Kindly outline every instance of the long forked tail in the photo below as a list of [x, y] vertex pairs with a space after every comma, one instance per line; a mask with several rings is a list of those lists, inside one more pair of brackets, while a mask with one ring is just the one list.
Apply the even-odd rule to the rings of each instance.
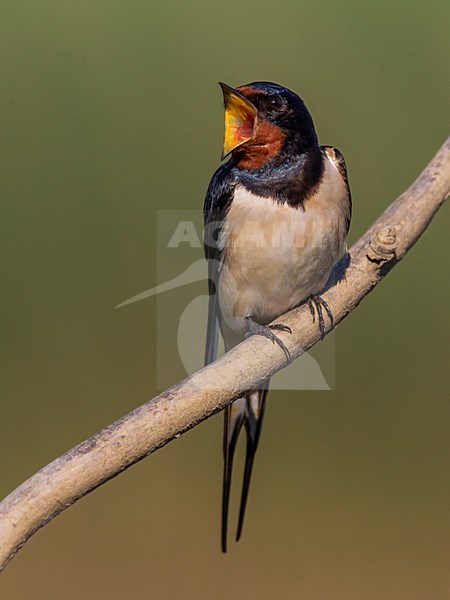
[[242, 531], [254, 459], [260, 435], [268, 387], [268, 380], [263, 389], [249, 391], [242, 397], [238, 399], [225, 409], [223, 445], [224, 459], [222, 509], [222, 521], [221, 544], [223, 553], [227, 551], [227, 533], [230, 493], [234, 453], [242, 426], [245, 426], [247, 441], [245, 463], [236, 541], [240, 539]]

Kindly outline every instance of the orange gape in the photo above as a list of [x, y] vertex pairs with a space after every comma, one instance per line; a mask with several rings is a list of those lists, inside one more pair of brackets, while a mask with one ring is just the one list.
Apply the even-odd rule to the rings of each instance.
[[222, 156], [224, 158], [232, 151], [242, 144], [252, 139], [255, 134], [257, 123], [257, 111], [253, 104], [238, 92], [225, 84], [221, 84], [224, 95], [225, 109], [225, 125], [224, 140]]

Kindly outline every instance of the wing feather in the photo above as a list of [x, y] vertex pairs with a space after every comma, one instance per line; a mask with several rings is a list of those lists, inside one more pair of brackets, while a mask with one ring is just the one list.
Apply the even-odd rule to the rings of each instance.
[[325, 150], [329, 149], [332, 151], [327, 153], [333, 161], [337, 168], [345, 184], [347, 192], [348, 206], [346, 229], [346, 233], [348, 233], [351, 221], [352, 213], [352, 200], [348, 177], [347, 169], [345, 160], [343, 154], [336, 148], [332, 146], [324, 146]]
[[220, 167], [214, 175], [211, 181], [205, 198], [203, 214], [204, 218], [204, 246], [205, 256], [208, 262], [208, 277], [209, 299], [205, 356], [205, 366], [216, 359], [219, 338], [220, 308], [217, 293], [217, 289], [220, 267], [222, 259], [222, 251], [219, 247], [218, 241], [225, 216], [234, 196], [235, 181], [231, 172], [232, 165], [229, 161]]

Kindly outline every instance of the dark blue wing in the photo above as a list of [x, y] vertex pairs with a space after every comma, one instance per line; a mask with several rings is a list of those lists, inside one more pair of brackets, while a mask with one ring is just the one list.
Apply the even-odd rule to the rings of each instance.
[[324, 149], [328, 148], [334, 151], [334, 156], [332, 158], [342, 177], [344, 181], [347, 191], [347, 212], [346, 233], [348, 234], [349, 229], [352, 215], [352, 200], [347, 171], [346, 163], [343, 155], [336, 147], [330, 146], [323, 146]]
[[233, 199], [235, 184], [230, 160], [219, 168], [213, 176], [209, 185], [205, 199], [203, 212], [205, 229], [204, 234], [204, 245], [205, 255], [208, 262], [208, 276], [209, 300], [205, 357], [205, 365], [214, 361], [217, 355], [220, 315], [220, 311], [217, 293], [217, 286], [220, 266], [222, 258], [222, 251], [218, 245], [219, 236], [228, 209]]

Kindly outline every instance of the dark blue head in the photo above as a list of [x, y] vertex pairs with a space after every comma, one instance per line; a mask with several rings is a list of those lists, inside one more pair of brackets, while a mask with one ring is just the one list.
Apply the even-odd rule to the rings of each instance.
[[253, 82], [237, 88], [240, 93], [256, 107], [260, 119], [269, 121], [281, 128], [284, 133], [288, 135], [292, 142], [302, 150], [306, 150], [318, 144], [317, 137], [312, 118], [302, 99], [296, 94], [287, 88], [271, 82]]
[[230, 117], [235, 140], [239, 143], [229, 143], [235, 163], [243, 168], [258, 168], [264, 164], [297, 156], [318, 148], [318, 142], [312, 118], [302, 99], [289, 89], [275, 83], [258, 81], [243, 85], [233, 89], [221, 84], [224, 91], [226, 116]]

